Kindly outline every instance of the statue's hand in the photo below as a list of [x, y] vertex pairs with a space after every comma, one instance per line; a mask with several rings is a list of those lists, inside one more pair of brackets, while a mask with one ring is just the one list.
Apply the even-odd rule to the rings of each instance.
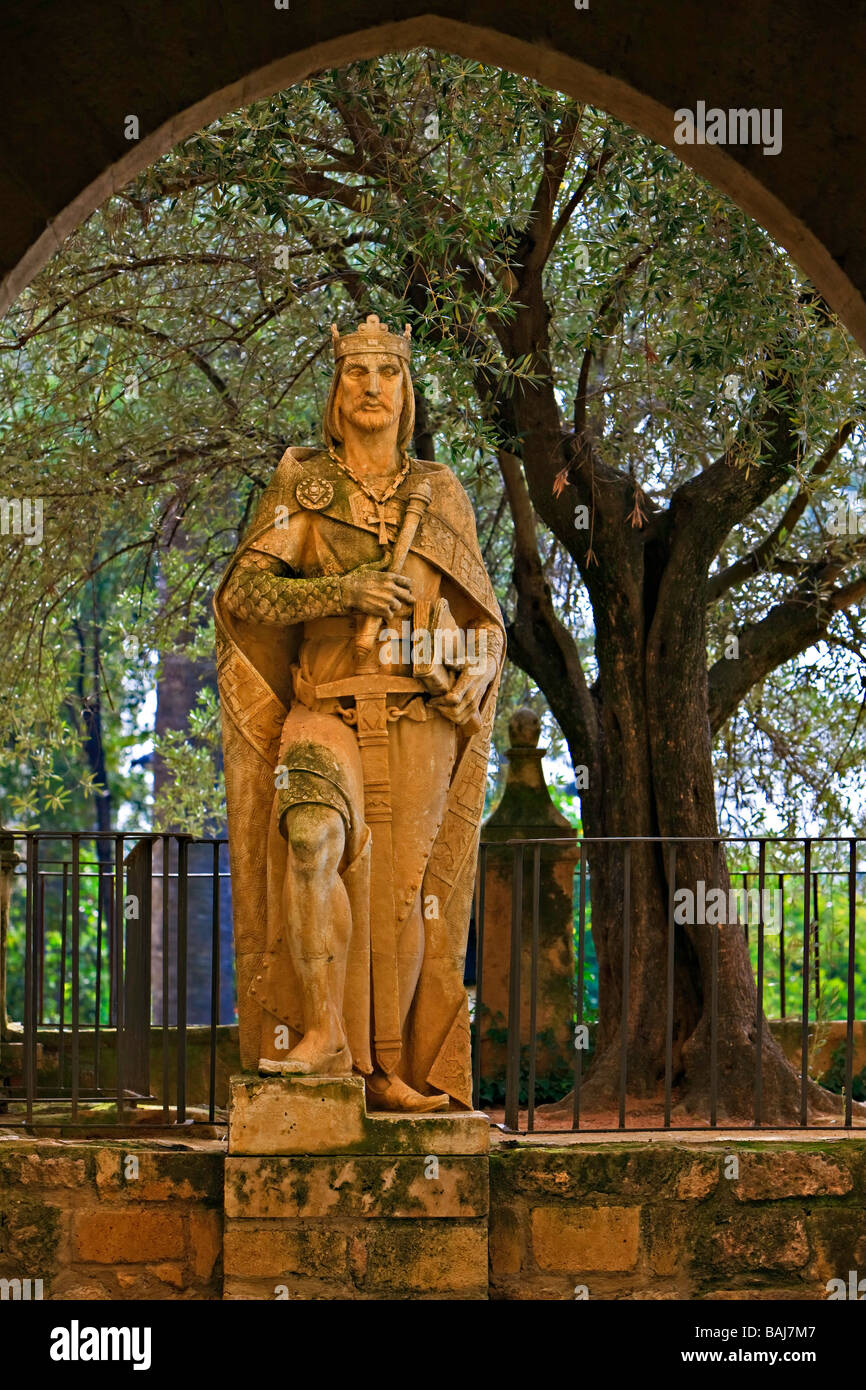
[[412, 602], [412, 583], [405, 575], [384, 572], [376, 568], [363, 567], [344, 576], [341, 582], [345, 605], [348, 610], [360, 612], [385, 619], [390, 619]]
[[476, 667], [470, 666], [464, 669], [448, 692], [431, 700], [430, 705], [446, 718], [457, 725], [461, 725], [473, 715], [478, 713], [480, 704], [486, 690], [496, 671], [496, 662], [488, 662], [487, 667], [479, 673]]

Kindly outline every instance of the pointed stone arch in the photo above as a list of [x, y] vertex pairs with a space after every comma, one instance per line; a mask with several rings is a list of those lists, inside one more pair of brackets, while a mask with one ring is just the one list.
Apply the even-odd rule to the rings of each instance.
[[[544, 8], [519, 0], [378, 0], [289, 1], [288, 7], [265, 0], [174, 0], [170, 7], [136, 4], [134, 0], [86, 0], [73, 6], [52, 0], [37, 7], [6, 6], [0, 16], [0, 49], [4, 54], [4, 81], [0, 90], [0, 313], [10, 304], [71, 231], [115, 190], [185, 137], [226, 112], [294, 84], [321, 69], [424, 44], [523, 73], [604, 109], [675, 152], [764, 226], [814, 282], [864, 348], [866, 344], [866, 135], [862, 73], [866, 68], [866, 14], [827, 6], [818, 13], [809, 0], [753, 0], [747, 5], [708, 7], [704, 0], [591, 0], [588, 10], [557, 0]], [[783, 151], [772, 158], [757, 148], [674, 144], [674, 112], [700, 100], [719, 107], [783, 109]], [[130, 114], [138, 117], [139, 140], [127, 140]]]

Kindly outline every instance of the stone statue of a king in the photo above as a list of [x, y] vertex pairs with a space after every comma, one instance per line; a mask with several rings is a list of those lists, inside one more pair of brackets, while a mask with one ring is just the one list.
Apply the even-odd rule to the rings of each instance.
[[368, 1108], [414, 1112], [471, 1109], [468, 1003], [463, 976], [492, 719], [505, 642], [501, 616], [480, 554], [471, 504], [449, 467], [409, 456], [414, 424], [409, 330], [396, 335], [372, 313], [354, 334], [332, 329], [335, 369], [324, 417], [324, 448], [288, 448], [214, 596], [222, 709], [242, 1067], [266, 1075], [365, 1076]]

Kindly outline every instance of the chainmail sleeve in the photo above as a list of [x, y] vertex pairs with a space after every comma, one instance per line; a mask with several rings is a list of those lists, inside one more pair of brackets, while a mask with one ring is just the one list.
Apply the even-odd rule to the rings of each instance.
[[344, 615], [348, 610], [344, 601], [340, 576], [305, 579], [291, 577], [284, 563], [275, 557], [249, 550], [235, 565], [223, 593], [223, 600], [229, 612], [238, 619], [282, 626], [322, 617]]

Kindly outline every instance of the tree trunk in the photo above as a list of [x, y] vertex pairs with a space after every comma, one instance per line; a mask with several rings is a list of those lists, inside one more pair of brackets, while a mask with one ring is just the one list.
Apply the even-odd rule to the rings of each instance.
[[[587, 438], [564, 435], [550, 373], [547, 310], [537, 277], [521, 283], [522, 309], [500, 335], [510, 357], [530, 356], [541, 382], [516, 388], [510, 401], [495, 405], [502, 436], [519, 442], [528, 493], [535, 510], [577, 561], [592, 604], [599, 675], [591, 691], [585, 684], [570, 636], [558, 621], [538, 559], [534, 517], [522, 516], [520, 486], [505, 455], [503, 470], [515, 520], [517, 614], [509, 632], [509, 653], [540, 685], [566, 737], [574, 765], [588, 767], [589, 786], [580, 796], [586, 837], [705, 837], [706, 843], [679, 846], [675, 885], [696, 891], [697, 880], [728, 890], [728, 870], [721, 850], [715, 863], [712, 839], [718, 835], [708, 704], [705, 619], [707, 571], [714, 552], [712, 531], [698, 510], [707, 498], [689, 491], [677, 506], [656, 513], [631, 480], [597, 459]], [[628, 992], [624, 1017], [622, 984], [625, 896], [624, 855], [622, 846], [589, 846], [593, 938], [599, 966], [599, 1023], [597, 1043], [582, 1095], [586, 1108], [609, 1109], [618, 1097], [624, 1026], [628, 1096], [646, 1098], [658, 1095], [665, 1075], [668, 846], [649, 842], [630, 846]], [[673, 1006], [673, 1078], [680, 1107], [709, 1118], [711, 1091], [710, 1019], [714, 960], [716, 973], [717, 1116], [720, 1121], [752, 1123], [754, 1113], [757, 993], [742, 925], [676, 927]], [[800, 1118], [800, 1079], [762, 1020], [763, 1122], [794, 1125]], [[737, 469], [720, 469], [711, 500], [719, 528], [747, 490]], [[841, 1100], [809, 1082], [809, 1116], [840, 1112]], [[772, 491], [787, 464], [781, 448], [779, 462], [747, 485]], [[587, 501], [593, 529], [575, 530], [574, 502]], [[568, 464], [574, 485], [557, 496], [556, 478]]]
[[[718, 835], [707, 692], [703, 594], [675, 570], [676, 558], [660, 567], [657, 542], [649, 541], [623, 517], [618, 563], [592, 579], [592, 600], [596, 618], [599, 676], [592, 693], [598, 719], [598, 769], [582, 802], [584, 831], [588, 837], [695, 837], [702, 842], [676, 845], [676, 888], [721, 888], [728, 903], [729, 875], [723, 847], [715, 848], [712, 838]], [[648, 843], [589, 847], [593, 939], [599, 964], [599, 1024], [596, 1049], [586, 1082], [585, 1105], [609, 1108], [618, 1096], [622, 1050], [626, 864], [629, 859], [629, 990], [624, 1022], [628, 1096], [642, 1099], [659, 1095], [665, 1072], [670, 842]], [[716, 976], [716, 1102], [719, 1121], [749, 1123], [755, 1118], [757, 993], [742, 924], [675, 926], [672, 1071], [681, 1107], [708, 1118], [712, 1093], [711, 1010], [714, 969]], [[800, 1118], [800, 1080], [762, 1019], [762, 1120], [795, 1125]], [[810, 1115], [838, 1112], [841, 1102], [810, 1082], [808, 1096]]]
[[100, 1000], [107, 996], [110, 1006], [107, 1021], [116, 1024], [116, 1002], [114, 998], [118, 925], [115, 921], [114, 862], [114, 844], [111, 838], [114, 809], [105, 750], [102, 708], [102, 608], [98, 583], [94, 581], [92, 611], [75, 624], [80, 650], [77, 691], [79, 698], [83, 749], [93, 781], [94, 827], [98, 833], [93, 842], [94, 858], [98, 867], [97, 908], [103, 943], [100, 961]]

